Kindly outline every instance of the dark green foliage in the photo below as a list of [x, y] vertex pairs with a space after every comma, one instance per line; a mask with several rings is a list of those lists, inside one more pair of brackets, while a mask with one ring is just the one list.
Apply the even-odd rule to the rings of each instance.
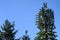
[[25, 34], [24, 36], [23, 34], [22, 40], [30, 40], [29, 36], [27, 34], [28, 31], [26, 29]]
[[14, 21], [12, 24], [7, 20], [5, 20], [5, 24], [4, 22], [3, 26], [1, 26], [2, 31], [0, 33], [0, 38], [3, 38], [7, 40], [14, 40], [15, 39], [15, 35], [17, 31], [13, 31], [15, 30], [14, 25]]
[[41, 8], [37, 16], [37, 22], [36, 20], [37, 24], [37, 28], [41, 31], [38, 32], [36, 37], [35, 40], [57, 40], [56, 37], [55, 33], [57, 32], [54, 32], [55, 27], [54, 22], [54, 11], [52, 11], [52, 9], [47, 8], [47, 3], [43, 3], [44, 7], [42, 7], [42, 10]]

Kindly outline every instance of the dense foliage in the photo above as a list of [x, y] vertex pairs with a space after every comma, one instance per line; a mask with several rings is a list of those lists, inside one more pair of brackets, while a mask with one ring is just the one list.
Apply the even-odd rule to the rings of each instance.
[[4, 22], [3, 26], [1, 26], [2, 31], [0, 31], [0, 38], [3, 39], [10, 40], [14, 40], [15, 39], [15, 35], [17, 31], [18, 30], [14, 31], [15, 30], [14, 25], [14, 21], [12, 24], [7, 20], [5, 20], [5, 24]]
[[54, 24], [54, 11], [52, 11], [52, 9], [47, 8], [47, 3], [43, 3], [43, 6], [40, 10], [37, 16], [37, 21], [36, 19], [37, 24], [37, 28], [41, 31], [38, 32], [36, 37], [35, 40], [57, 40], [56, 37], [57, 35], [54, 34], [57, 33], [53, 30], [56, 28]]

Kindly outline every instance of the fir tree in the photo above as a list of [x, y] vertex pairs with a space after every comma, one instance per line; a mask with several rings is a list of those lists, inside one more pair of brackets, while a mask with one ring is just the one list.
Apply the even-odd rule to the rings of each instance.
[[14, 26], [14, 22], [12, 23], [11, 23], [7, 20], [5, 20], [5, 24], [4, 22], [3, 26], [1, 26], [2, 31], [0, 33], [0, 38], [2, 38], [3, 40], [3, 38], [7, 40], [14, 40], [15, 39], [15, 35], [17, 31], [18, 30], [14, 31], [15, 30]]
[[24, 36], [23, 34], [22, 40], [30, 40], [29, 36], [27, 35], [28, 31], [26, 29], [25, 34]]
[[41, 10], [40, 8], [39, 14], [38, 12], [36, 23], [37, 21], [37, 28], [41, 31], [38, 32], [36, 37], [35, 40], [57, 40], [56, 37], [57, 35], [54, 34], [57, 33], [53, 30], [56, 28], [54, 24], [54, 11], [52, 11], [52, 9], [47, 8], [47, 3], [43, 3], [43, 6]]

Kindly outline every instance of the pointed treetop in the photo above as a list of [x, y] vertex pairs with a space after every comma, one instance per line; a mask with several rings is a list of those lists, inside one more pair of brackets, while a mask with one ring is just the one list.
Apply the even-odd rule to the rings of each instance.
[[46, 9], [47, 7], [47, 3], [43, 3], [43, 5]]
[[25, 33], [26, 34], [29, 32], [26, 30]]
[[5, 22], [9, 22], [7, 18], [5, 21]]
[[6, 19], [5, 22], [6, 26], [7, 25], [11, 23], [7, 20], [9, 19]]

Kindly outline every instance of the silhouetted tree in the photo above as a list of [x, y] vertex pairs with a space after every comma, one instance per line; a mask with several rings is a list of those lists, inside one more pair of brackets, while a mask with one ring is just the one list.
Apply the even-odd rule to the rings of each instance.
[[5, 24], [4, 22], [3, 26], [1, 26], [2, 31], [0, 33], [0, 38], [4, 39], [3, 38], [5, 39], [3, 40], [7, 39], [5, 40], [14, 40], [15, 39], [15, 35], [17, 31], [18, 30], [14, 31], [15, 30], [14, 26], [14, 22], [12, 23], [11, 23], [7, 20], [5, 20]]
[[52, 11], [52, 9], [47, 8], [47, 3], [43, 3], [43, 6], [41, 10], [40, 8], [39, 14], [38, 12], [36, 23], [37, 21], [37, 28], [41, 31], [38, 32], [36, 37], [35, 40], [57, 40], [56, 37], [57, 35], [54, 34], [57, 33], [53, 30], [56, 28], [54, 24], [54, 11]]
[[22, 40], [30, 40], [29, 36], [27, 35], [28, 31], [26, 29], [25, 34], [24, 36], [23, 34]]

